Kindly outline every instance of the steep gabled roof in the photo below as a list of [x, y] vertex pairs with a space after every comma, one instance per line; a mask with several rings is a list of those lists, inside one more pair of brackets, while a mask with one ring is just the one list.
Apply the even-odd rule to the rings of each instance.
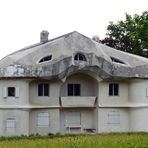
[[[45, 77], [50, 79], [55, 78], [62, 78], [69, 75], [70, 73], [81, 70], [87, 71], [91, 71], [97, 73], [102, 79], [115, 78], [131, 78], [135, 77], [140, 78], [148, 78], [147, 74], [148, 72], [148, 59], [138, 56], [117, 50], [96, 42], [85, 36], [75, 31], [70, 33], [69, 33], [59, 37], [52, 39], [45, 43], [40, 43], [24, 48], [13, 53], [7, 56], [0, 61], [0, 78], [8, 77], [12, 77], [10, 78], [17, 77]], [[74, 57], [76, 53], [84, 54], [87, 60], [86, 62], [75, 62]], [[40, 62], [40, 61], [48, 60], [45, 62]]]

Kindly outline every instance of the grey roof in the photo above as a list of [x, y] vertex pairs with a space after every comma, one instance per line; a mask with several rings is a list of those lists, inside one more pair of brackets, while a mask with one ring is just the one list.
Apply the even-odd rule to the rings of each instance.
[[[117, 79], [124, 78], [148, 78], [148, 59], [146, 58], [124, 52], [114, 49], [94, 41], [91, 39], [75, 31], [65, 35], [52, 39], [45, 43], [40, 43], [24, 48], [13, 53], [0, 60], [0, 78], [24, 78], [28, 77], [53, 79], [56, 78], [62, 79], [62, 78], [66, 77], [74, 72], [81, 71], [89, 71], [94, 73], [98, 75], [103, 79], [108, 79], [113, 78]], [[79, 52], [84, 54], [87, 60], [86, 62], [82, 62], [74, 61], [74, 55]], [[52, 55], [52, 59], [43, 63], [39, 63], [39, 60], [48, 55]]]

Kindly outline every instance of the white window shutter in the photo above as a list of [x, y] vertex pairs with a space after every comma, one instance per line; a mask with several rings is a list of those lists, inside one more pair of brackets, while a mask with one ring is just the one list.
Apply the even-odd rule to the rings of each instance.
[[148, 88], [146, 88], [146, 95], [148, 98]]
[[20, 91], [19, 87], [16, 87], [15, 90], [15, 97], [18, 97], [16, 98], [20, 97]]
[[3, 89], [3, 98], [6, 98], [7, 96], [7, 88], [5, 86]]

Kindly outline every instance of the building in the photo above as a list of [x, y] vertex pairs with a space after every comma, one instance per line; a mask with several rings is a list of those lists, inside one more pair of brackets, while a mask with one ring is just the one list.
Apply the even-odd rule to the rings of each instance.
[[6, 136], [13, 135], [22, 135], [37, 134], [45, 135], [49, 133], [94, 133], [109, 132], [144, 131], [148, 131], [148, 59], [120, 51], [114, 49], [101, 44], [77, 32], [73, 32], [48, 41], [48, 31], [42, 31], [40, 37], [40, 43], [36, 44], [15, 52], [7, 56], [0, 61], [0, 131], [0, 135]]

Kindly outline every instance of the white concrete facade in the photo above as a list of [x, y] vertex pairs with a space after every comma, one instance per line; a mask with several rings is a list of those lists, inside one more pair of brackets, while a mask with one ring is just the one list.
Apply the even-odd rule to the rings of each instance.
[[[16, 52], [0, 61], [0, 136], [21, 135], [26, 135], [35, 134], [46, 135], [50, 133], [87, 133], [116, 132], [139, 131], [148, 131], [148, 80], [146, 75], [142, 76], [143, 73], [138, 70], [134, 73], [131, 69], [135, 66], [148, 65], [148, 60], [142, 58], [120, 52], [118, 51], [112, 52], [113, 49], [99, 45], [93, 41], [79, 34], [74, 32], [67, 37], [67, 35], [50, 41], [46, 40], [41, 44]], [[109, 55], [112, 57], [125, 58], [127, 64], [111, 62]], [[85, 56], [75, 57], [78, 52]], [[31, 53], [38, 51], [37, 55]], [[132, 56], [133, 61], [130, 61], [130, 56]], [[39, 90], [39, 85], [42, 85], [41, 90]], [[37, 63], [41, 60], [44, 63]], [[71, 45], [74, 41], [76, 45]], [[88, 52], [91, 48], [92, 53]], [[68, 57], [71, 53], [71, 59]], [[50, 60], [50, 58], [54, 59], [50, 61], [45, 60]], [[47, 89], [45, 88], [44, 84], [46, 84]], [[27, 68], [24, 68], [26, 63]], [[11, 62], [14, 60], [13, 65]]]

